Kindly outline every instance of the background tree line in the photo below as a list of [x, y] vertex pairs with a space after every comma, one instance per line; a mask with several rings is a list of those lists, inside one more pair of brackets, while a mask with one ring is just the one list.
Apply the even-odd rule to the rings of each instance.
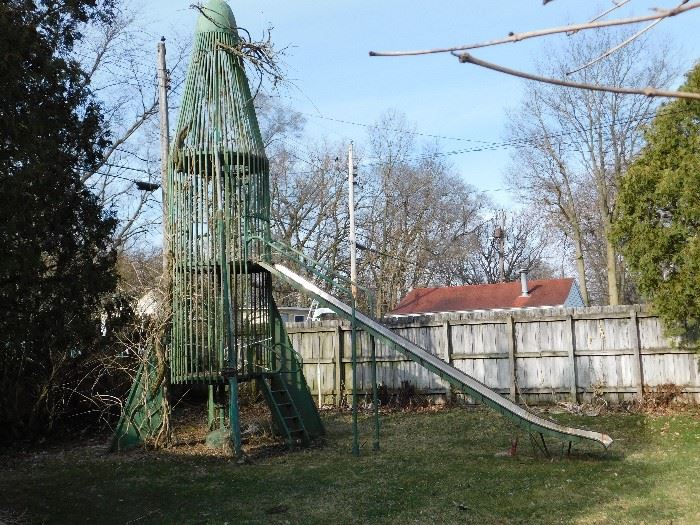
[[[499, 225], [506, 231], [505, 268], [506, 281], [512, 279], [520, 268], [527, 268], [535, 278], [554, 275], [553, 269], [547, 262], [547, 232], [533, 226], [525, 214], [519, 212], [499, 213], [486, 196], [472, 187], [446, 162], [436, 144], [416, 144], [414, 130], [400, 112], [390, 110], [370, 129], [365, 146], [355, 149], [356, 219], [358, 246], [358, 283], [374, 292], [374, 314], [380, 316], [391, 310], [411, 288], [419, 287], [499, 282], [499, 252], [493, 233]], [[280, 112], [264, 107], [260, 113], [264, 135], [272, 137], [271, 129], [278, 135], [267, 140], [271, 160], [271, 179], [273, 234], [279, 239], [347, 277], [349, 272], [348, 142], [303, 145], [296, 137], [303, 133], [303, 120], [290, 108]], [[309, 300], [282, 286], [280, 296], [286, 305], [309, 305]], [[275, 116], [288, 119], [289, 126], [280, 125]]]

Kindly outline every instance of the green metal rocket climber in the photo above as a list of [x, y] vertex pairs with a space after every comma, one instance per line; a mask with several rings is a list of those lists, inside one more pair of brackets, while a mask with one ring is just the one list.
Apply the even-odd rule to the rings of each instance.
[[173, 384], [210, 384], [210, 424], [215, 423], [212, 403], [217, 400], [221, 425], [229, 435], [236, 454], [241, 450], [238, 403], [239, 382], [255, 380], [270, 406], [275, 426], [290, 445], [303, 444], [324, 431], [302, 372], [302, 363], [290, 343], [272, 297], [270, 274], [257, 263], [269, 260], [270, 226], [269, 168], [241, 56], [234, 51], [240, 42], [233, 13], [223, 0], [210, 0], [201, 9], [174, 141], [171, 146], [167, 192], [168, 227], [172, 260], [172, 328], [169, 352], [170, 378]]
[[[603, 433], [568, 427], [533, 414], [428, 351], [398, 335], [317, 286], [281, 264], [272, 264], [271, 255], [289, 258], [337, 290], [348, 280], [321, 268], [321, 264], [270, 238], [269, 170], [244, 69], [234, 17], [228, 5], [221, 0], [210, 0], [201, 10], [175, 138], [171, 148], [167, 197], [168, 227], [172, 260], [172, 329], [168, 354], [172, 384], [208, 384], [210, 391], [210, 423], [214, 424], [215, 406], [219, 407], [220, 428], [216, 435], [229, 438], [237, 455], [241, 452], [238, 400], [239, 383], [254, 380], [268, 402], [276, 429], [290, 446], [307, 443], [324, 429], [303, 375], [301, 358], [293, 350], [272, 297], [271, 275], [324, 303], [385, 345], [447, 381], [451, 386], [505, 415], [531, 434], [538, 432], [544, 445], [544, 434], [566, 441], [591, 441], [608, 448], [613, 440]], [[163, 415], [162, 390], [157, 391], [163, 375], [153, 358], [142, 364], [114, 438], [113, 449], [137, 444], [158, 432]], [[375, 396], [375, 438], [378, 445], [378, 404]]]

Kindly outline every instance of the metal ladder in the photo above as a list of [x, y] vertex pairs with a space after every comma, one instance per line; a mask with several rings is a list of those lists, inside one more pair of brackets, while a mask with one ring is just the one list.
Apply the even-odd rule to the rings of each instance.
[[267, 401], [272, 413], [272, 417], [278, 430], [282, 434], [287, 445], [290, 449], [309, 444], [311, 440], [302, 418], [286, 385], [281, 373], [270, 373], [261, 375], [258, 379], [259, 387]]

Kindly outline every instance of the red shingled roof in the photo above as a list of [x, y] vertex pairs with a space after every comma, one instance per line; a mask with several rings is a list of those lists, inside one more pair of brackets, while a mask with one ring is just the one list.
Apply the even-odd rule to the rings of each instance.
[[521, 285], [520, 281], [505, 283], [448, 287], [430, 288], [417, 288], [408, 293], [399, 304], [389, 315], [406, 315], [445, 312], [554, 306], [563, 306], [569, 294], [574, 281], [571, 277], [563, 279], [535, 280], [528, 281], [529, 296], [524, 298], [521, 294]]

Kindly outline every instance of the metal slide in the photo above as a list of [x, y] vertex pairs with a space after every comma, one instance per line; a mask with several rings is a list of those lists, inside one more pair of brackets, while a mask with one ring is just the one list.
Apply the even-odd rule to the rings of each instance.
[[[485, 385], [375, 321], [360, 312], [356, 311], [356, 321], [362, 329], [390, 345], [396, 350], [408, 358], [433, 372], [462, 392], [496, 410], [513, 421], [528, 432], [546, 435], [565, 441], [591, 441], [599, 444], [607, 449], [613, 442], [612, 438], [604, 433], [564, 426], [530, 412], [490, 389]], [[264, 268], [300, 291], [307, 294], [324, 303], [339, 315], [348, 318], [352, 317], [352, 308], [337, 298], [325, 292], [309, 281], [280, 264], [260, 263]]]

